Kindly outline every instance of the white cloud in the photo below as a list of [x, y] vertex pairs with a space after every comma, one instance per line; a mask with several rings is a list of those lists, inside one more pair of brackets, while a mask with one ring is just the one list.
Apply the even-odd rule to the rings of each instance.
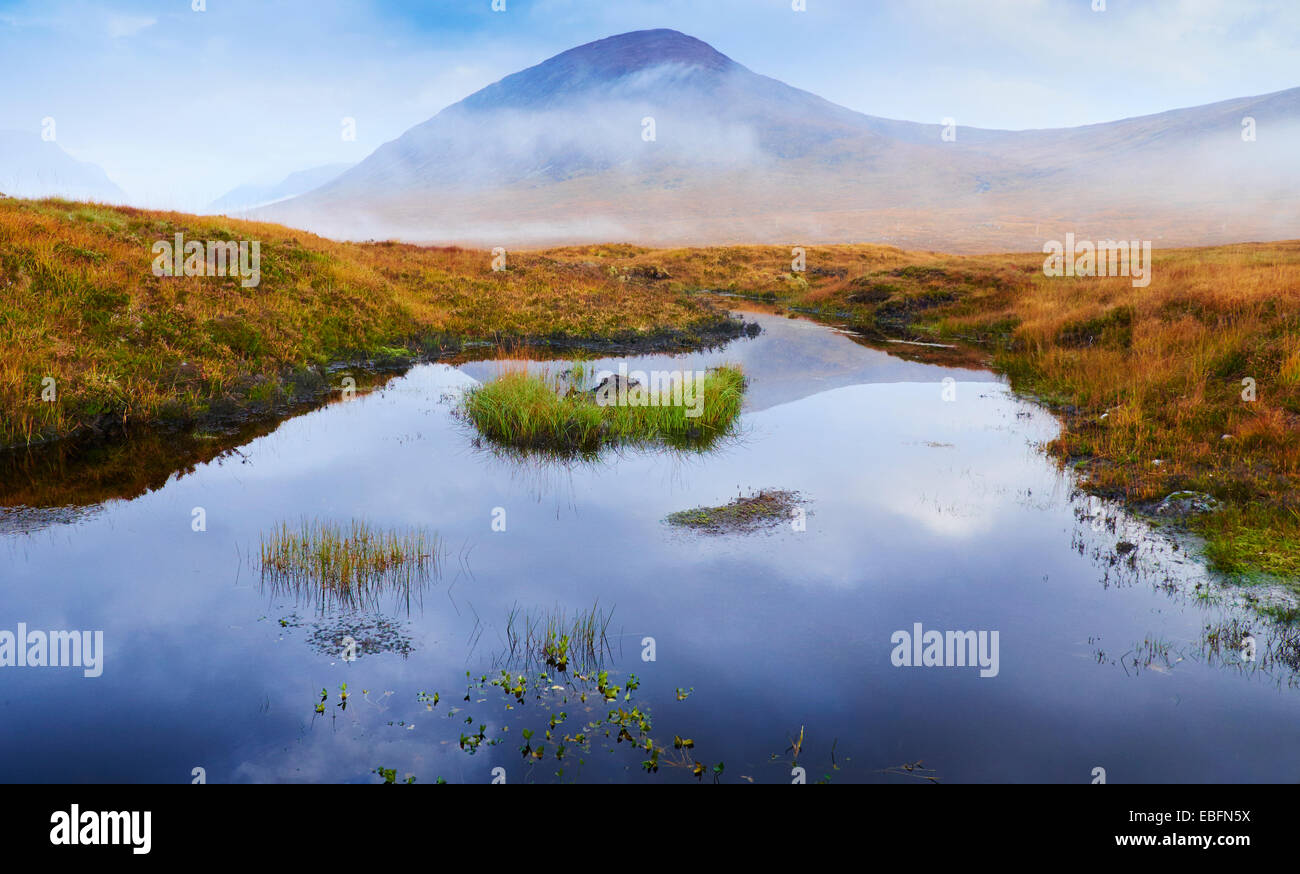
[[158, 20], [154, 17], [122, 15], [108, 15], [106, 28], [109, 38], [116, 39], [132, 36], [156, 24]]

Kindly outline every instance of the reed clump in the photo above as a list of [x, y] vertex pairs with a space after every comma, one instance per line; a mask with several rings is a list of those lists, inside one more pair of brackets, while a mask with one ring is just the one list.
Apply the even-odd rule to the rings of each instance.
[[260, 568], [263, 582], [273, 588], [319, 601], [323, 609], [338, 606], [356, 609], [367, 609], [376, 606], [380, 594], [395, 593], [409, 598], [411, 591], [431, 579], [438, 571], [441, 548], [438, 536], [421, 529], [380, 529], [362, 520], [353, 519], [345, 523], [304, 518], [296, 524], [282, 523], [261, 538], [259, 549]]
[[612, 617], [612, 610], [605, 611], [596, 601], [592, 607], [571, 614], [559, 607], [541, 610], [525, 610], [516, 605], [511, 609], [506, 626], [508, 661], [528, 666], [539, 664], [560, 672], [568, 672], [571, 668], [580, 673], [587, 673], [599, 667], [610, 653], [607, 630]]

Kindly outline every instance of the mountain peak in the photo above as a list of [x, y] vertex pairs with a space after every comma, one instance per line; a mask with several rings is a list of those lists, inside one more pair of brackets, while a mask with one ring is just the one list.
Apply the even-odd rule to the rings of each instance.
[[554, 57], [552, 62], [567, 58], [614, 76], [665, 63], [675, 63], [723, 72], [740, 66], [704, 41], [672, 29], [652, 29], [623, 33], [595, 41], [573, 48]]
[[550, 104], [557, 96], [569, 97], [590, 89], [605, 87], [643, 71], [662, 66], [685, 67], [694, 76], [715, 76], [746, 69], [701, 40], [671, 29], [651, 29], [615, 35], [575, 47], [534, 66], [508, 76], [465, 99], [460, 105], [466, 109], [477, 110], [511, 107], [534, 108]]

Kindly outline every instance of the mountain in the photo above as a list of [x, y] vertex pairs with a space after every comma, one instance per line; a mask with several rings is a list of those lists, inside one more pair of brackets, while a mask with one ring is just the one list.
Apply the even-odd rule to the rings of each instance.
[[328, 182], [354, 165], [349, 163], [335, 163], [298, 171], [273, 184], [247, 184], [236, 187], [208, 205], [205, 212], [215, 214], [237, 213], [306, 193]]
[[0, 191], [12, 197], [35, 198], [58, 196], [67, 198], [120, 204], [126, 201], [126, 194], [110, 180], [104, 170], [95, 164], [74, 159], [55, 142], [47, 141], [35, 133], [0, 129]]
[[[1037, 248], [1069, 231], [1084, 239], [1151, 239], [1160, 246], [1293, 237], [1300, 233], [1300, 164], [1293, 156], [1300, 129], [1300, 89], [1097, 125], [1058, 130], [1006, 131], [959, 127], [952, 142], [940, 125], [891, 120], [858, 113], [750, 70], [701, 41], [669, 29], [622, 34], [574, 48], [480, 90], [388, 143], [337, 178], [304, 195], [256, 211], [256, 217], [304, 227], [332, 236], [516, 246], [611, 240], [656, 244], [875, 242], [958, 251]], [[1256, 141], [1241, 137], [1245, 116], [1255, 119]]]

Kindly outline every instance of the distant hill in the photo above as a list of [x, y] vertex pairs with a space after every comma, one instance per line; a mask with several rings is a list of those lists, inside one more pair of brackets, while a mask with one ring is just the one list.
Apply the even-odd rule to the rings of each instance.
[[92, 163], [75, 160], [55, 142], [45, 141], [38, 133], [8, 130], [0, 130], [0, 192], [12, 197], [35, 198], [57, 196], [78, 200], [85, 200], [119, 204], [126, 201], [127, 195], [111, 181], [103, 169]]
[[[350, 239], [384, 238], [516, 246], [620, 239], [653, 245], [749, 242], [874, 242], [955, 251], [1034, 249], [1070, 230], [1084, 239], [1141, 238], [1167, 245], [1292, 238], [1300, 227], [1300, 162], [1293, 157], [1300, 138], [1300, 89], [1108, 123], [1060, 130], [1004, 131], [957, 127], [955, 141], [944, 141], [942, 126], [877, 118], [847, 109], [746, 68], [701, 41], [669, 29], [624, 34], [579, 46], [482, 89], [377, 149], [359, 164], [312, 191], [256, 211], [255, 216]], [[1257, 140], [1243, 141], [1242, 123], [1253, 117]]]
[[306, 193], [332, 180], [354, 165], [350, 163], [335, 163], [311, 168], [293, 173], [276, 183], [270, 184], [247, 184], [236, 187], [208, 205], [204, 212], [211, 214], [237, 213]]

